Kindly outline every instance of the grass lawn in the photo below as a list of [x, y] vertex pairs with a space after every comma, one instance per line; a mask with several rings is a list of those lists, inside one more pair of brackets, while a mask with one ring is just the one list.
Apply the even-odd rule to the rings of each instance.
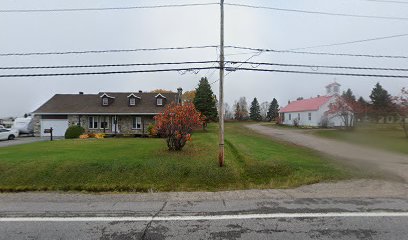
[[327, 138], [339, 140], [348, 142], [387, 150], [402, 153], [408, 154], [408, 138], [406, 138], [404, 133], [401, 127], [396, 125], [387, 126], [385, 125], [381, 127], [380, 125], [369, 125], [367, 126], [360, 126], [353, 130], [316, 130], [311, 132], [316, 135]]
[[217, 125], [210, 125], [207, 132], [200, 131], [193, 133], [193, 141], [188, 143], [182, 152], [169, 152], [163, 139], [106, 139], [64, 140], [49, 142], [41, 142], [4, 148], [0, 148], [0, 191], [54, 190], [101, 191], [210, 191], [255, 188], [285, 188], [326, 181], [346, 179], [353, 177], [350, 172], [310, 150], [275, 142], [264, 136], [251, 132], [238, 123], [227, 123], [226, 128], [226, 167], [220, 169], [217, 164], [218, 148]]

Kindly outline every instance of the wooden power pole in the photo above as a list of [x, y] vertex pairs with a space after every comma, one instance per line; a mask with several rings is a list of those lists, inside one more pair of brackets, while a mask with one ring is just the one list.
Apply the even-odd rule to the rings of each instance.
[[224, 0], [220, 0], [220, 8], [221, 12], [220, 25], [220, 79], [219, 84], [220, 82], [219, 89], [219, 163], [220, 167], [224, 167], [224, 65], [224, 11]]

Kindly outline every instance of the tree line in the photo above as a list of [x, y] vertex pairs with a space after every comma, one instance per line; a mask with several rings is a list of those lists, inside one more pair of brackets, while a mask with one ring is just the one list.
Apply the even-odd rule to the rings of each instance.
[[372, 123], [386, 122], [389, 117], [399, 119], [396, 121], [401, 123], [406, 136], [408, 137], [408, 90], [404, 87], [397, 96], [393, 96], [379, 83], [377, 83], [372, 90], [368, 101], [361, 97], [357, 99], [353, 92], [350, 88], [343, 92], [329, 107], [330, 109], [328, 113], [334, 116], [341, 116], [346, 127], [353, 127], [355, 122], [374, 122]]

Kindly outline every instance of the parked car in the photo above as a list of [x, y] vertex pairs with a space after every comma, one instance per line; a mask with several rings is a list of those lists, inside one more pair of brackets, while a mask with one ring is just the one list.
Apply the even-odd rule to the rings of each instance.
[[14, 140], [15, 138], [19, 136], [19, 134], [18, 130], [12, 129], [8, 129], [2, 128], [4, 129], [0, 129], [0, 140]]

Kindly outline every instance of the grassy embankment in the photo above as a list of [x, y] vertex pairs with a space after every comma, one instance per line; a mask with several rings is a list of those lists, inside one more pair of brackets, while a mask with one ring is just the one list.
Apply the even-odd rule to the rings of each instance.
[[408, 154], [408, 138], [406, 138], [401, 126], [396, 124], [392, 125], [380, 124], [370, 124], [366, 125], [357, 126], [354, 130], [316, 130], [311, 132], [317, 136], [318, 136], [347, 142], [377, 148], [400, 153]]
[[210, 125], [207, 132], [200, 131], [193, 133], [193, 141], [188, 143], [182, 152], [169, 152], [163, 139], [106, 139], [64, 140], [49, 142], [40, 142], [12, 147], [0, 148], [0, 191], [56, 190], [93, 191], [211, 191], [256, 188], [285, 188], [326, 181], [346, 179], [352, 177], [350, 172], [312, 151], [294, 146], [276, 142], [264, 136], [252, 132], [239, 124], [231, 123], [226, 125], [226, 167], [220, 169], [217, 165], [218, 138], [216, 125]]

